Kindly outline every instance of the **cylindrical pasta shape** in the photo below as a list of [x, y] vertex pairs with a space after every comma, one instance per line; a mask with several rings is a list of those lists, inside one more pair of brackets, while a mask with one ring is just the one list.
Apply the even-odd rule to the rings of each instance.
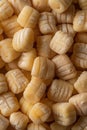
[[87, 10], [80, 10], [82, 11], [77, 11], [77, 12], [74, 18], [73, 23], [73, 29], [77, 32], [87, 32]]
[[22, 27], [35, 28], [39, 18], [39, 12], [33, 8], [29, 6], [25, 6], [20, 13], [18, 17], [17, 21]]
[[11, 113], [18, 111], [19, 107], [20, 107], [18, 101], [16, 97], [13, 93], [9, 92], [8, 92], [6, 93], [5, 93], [1, 95], [0, 96], [0, 108], [1, 114], [2, 114], [7, 117], [10, 116]]
[[[46, 86], [44, 82], [40, 79], [35, 77], [32, 77], [31, 81], [30, 82], [27, 86], [24, 92], [24, 97], [27, 101], [28, 99], [28, 102], [36, 103], [40, 101], [40, 100], [43, 96], [45, 94]], [[35, 93], [36, 93], [36, 94], [35, 95]]]
[[58, 0], [54, 1], [56, 0], [49, 0], [49, 6], [57, 12], [60, 13], [62, 13], [68, 9], [72, 2], [72, 0], [60, 0], [62, 1]]
[[53, 81], [50, 87], [49, 86], [48, 93], [47, 94], [49, 99], [55, 102], [65, 102], [69, 100], [69, 99], [72, 95], [73, 91], [73, 87], [69, 82], [59, 79], [58, 80], [56, 79], [54, 80]]
[[4, 67], [5, 66], [5, 62], [3, 61], [1, 57], [0, 58], [0, 69]]
[[62, 30], [61, 31], [66, 33], [72, 36], [73, 37], [74, 37], [76, 33], [73, 28], [73, 25], [71, 24], [61, 24], [57, 26], [58, 30]]
[[63, 54], [67, 53], [68, 49], [69, 50], [73, 43], [73, 37], [67, 33], [62, 31], [57, 31], [53, 37], [50, 43], [50, 48], [55, 52], [59, 54]]
[[34, 31], [30, 28], [25, 28], [23, 29], [22, 29], [15, 33], [13, 38], [12, 43], [14, 49], [19, 52], [28, 51], [29, 51], [33, 48], [34, 38]]
[[56, 73], [57, 77], [58, 77], [64, 80], [68, 80], [76, 77], [77, 72], [74, 66], [68, 56], [64, 54], [65, 55], [58, 55], [54, 57], [52, 61], [55, 63], [56, 67]]
[[48, 3], [48, 0], [44, 0], [44, 2], [40, 0], [32, 0], [33, 5], [35, 9], [36, 9], [40, 12], [50, 11], [51, 10]]
[[44, 12], [40, 14], [39, 23], [39, 28], [41, 33], [44, 34], [51, 34], [56, 32], [57, 30], [56, 24], [56, 20], [54, 16], [51, 12]]
[[71, 130], [86, 130], [83, 128], [87, 127], [87, 116], [82, 116], [84, 117], [80, 117], [77, 121], [72, 127]]
[[87, 44], [83, 43], [75, 43], [73, 49], [72, 60], [75, 65], [76, 66], [81, 68], [85, 68], [86, 70], [87, 66]]
[[33, 49], [28, 52], [26, 52], [22, 53], [22, 54], [18, 62], [18, 64], [19, 68], [23, 69], [27, 71], [31, 71], [32, 69], [33, 64], [35, 57], [36, 59], [37, 54], [36, 49], [33, 48]]
[[17, 22], [17, 17], [18, 16], [14, 15], [8, 19], [5, 20], [1, 22], [1, 24], [3, 28], [5, 34], [10, 38], [12, 38], [15, 33], [19, 30], [21, 29], [21, 27]]
[[27, 78], [25, 76], [21, 71], [22, 70], [16, 69], [12, 69], [14, 70], [11, 70], [6, 73], [6, 77], [9, 85], [9, 89], [14, 93], [17, 94], [23, 92], [24, 90], [27, 86], [27, 85], [29, 82]]
[[27, 116], [21, 112], [19, 111], [17, 112], [13, 112], [10, 116], [10, 123], [15, 129], [16, 130], [25, 130], [27, 126], [29, 120]]
[[59, 123], [54, 122], [53, 123], [52, 122], [50, 126], [51, 130], [71, 130], [68, 126], [64, 126], [57, 124]]
[[73, 104], [75, 107], [77, 111], [78, 115], [82, 116], [86, 116], [87, 114], [87, 93], [79, 93], [81, 94], [77, 94], [73, 96], [69, 99], [69, 102]]
[[5, 39], [1, 41], [0, 42], [1, 45], [0, 52], [1, 50], [0, 54], [3, 61], [7, 63], [11, 62], [20, 56], [20, 53], [14, 50], [12, 46], [12, 39], [8, 38], [6, 39]]
[[29, 102], [27, 101], [29, 100], [25, 100], [23, 96], [20, 100], [20, 108], [23, 113], [29, 116], [29, 114], [34, 104], [33, 104]]
[[61, 14], [57, 12], [54, 10], [53, 9], [53, 13], [57, 20], [57, 23], [61, 24], [61, 23], [65, 24], [66, 23], [70, 24], [74, 22], [73, 21], [75, 13], [75, 6], [73, 5], [71, 5], [65, 12], [61, 13]]
[[50, 60], [44, 57], [37, 57], [34, 61], [34, 62], [31, 74], [32, 76], [36, 76], [37, 77], [45, 80], [48, 79], [52, 79], [54, 77], [55, 73], [55, 67], [54, 63]]
[[18, 59], [14, 60], [12, 62], [5, 64], [5, 67], [6, 71], [9, 71], [13, 69], [18, 69]]
[[3, 130], [7, 130], [7, 128], [9, 125], [9, 120], [2, 115], [0, 113], [0, 129]]
[[87, 45], [87, 33], [85, 32], [79, 32], [81, 33], [77, 33], [75, 38], [75, 42], [78, 43], [86, 43]]
[[51, 113], [51, 112], [50, 108], [46, 105], [42, 103], [39, 103], [39, 102], [35, 104], [32, 108], [29, 114], [30, 119], [36, 124], [40, 124], [46, 122], [46, 121], [50, 115]]
[[11, 4], [14, 9], [16, 14], [18, 15], [24, 7], [24, 6], [28, 5], [31, 6], [31, 1], [29, 0], [8, 0], [10, 4]]
[[8, 91], [8, 87], [6, 79], [4, 74], [0, 73], [0, 94]]
[[87, 0], [78, 0], [79, 5], [82, 10], [87, 10]]
[[30, 123], [27, 128], [27, 130], [50, 130], [49, 126], [46, 124], [38, 124]]
[[54, 104], [52, 108], [53, 110], [54, 118], [57, 123], [64, 126], [68, 126], [73, 124], [76, 120], [76, 111], [74, 105], [73, 105], [70, 103], [58, 103]]
[[0, 21], [2, 21], [6, 19], [7, 19], [13, 15], [14, 11], [12, 7], [7, 0], [0, 0]]
[[50, 42], [52, 38], [52, 35], [45, 35], [43, 36], [38, 36], [37, 39], [37, 51], [39, 56], [41, 56], [46, 57], [51, 59], [52, 58], [57, 54], [51, 50], [50, 47]]
[[74, 84], [74, 86], [78, 93], [82, 93], [87, 92], [87, 71], [83, 71]]

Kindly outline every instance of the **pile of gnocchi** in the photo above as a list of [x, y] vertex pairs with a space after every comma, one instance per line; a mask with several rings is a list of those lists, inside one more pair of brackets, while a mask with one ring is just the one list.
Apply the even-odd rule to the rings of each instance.
[[87, 0], [0, 0], [0, 130], [87, 130]]

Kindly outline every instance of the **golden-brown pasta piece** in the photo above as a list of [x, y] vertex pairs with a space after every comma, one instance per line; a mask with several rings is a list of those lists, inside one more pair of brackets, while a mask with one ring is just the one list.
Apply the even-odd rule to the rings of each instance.
[[69, 130], [71, 129], [67, 126], [63, 126], [58, 124], [59, 123], [54, 122], [50, 124], [50, 126], [51, 130]]
[[27, 71], [31, 71], [32, 69], [33, 64], [35, 57], [36, 59], [37, 53], [35, 48], [34, 48], [28, 52], [26, 52], [22, 53], [22, 54], [18, 62], [18, 64], [19, 68], [23, 69]]
[[86, 116], [87, 114], [87, 93], [79, 93], [81, 94], [77, 94], [73, 96], [69, 99], [69, 102], [73, 104], [75, 107], [77, 111], [78, 115], [82, 116]]
[[8, 0], [0, 0], [0, 21], [2, 21], [6, 19], [7, 19], [13, 15], [14, 11], [12, 7], [9, 3]]
[[23, 92], [24, 90], [27, 86], [27, 85], [29, 82], [27, 78], [25, 76], [21, 71], [22, 70], [16, 69], [12, 69], [14, 70], [11, 70], [6, 73], [6, 77], [9, 85], [9, 89], [14, 93], [17, 94]]
[[73, 91], [73, 87], [69, 82], [59, 79], [58, 80], [57, 79], [53, 80], [53, 81], [50, 87], [49, 87], [47, 95], [49, 99], [55, 102], [64, 102], [68, 101], [71, 96], [72, 96]]
[[82, 10], [87, 10], [87, 0], [78, 0], [79, 5]]
[[27, 128], [27, 130], [50, 130], [49, 126], [46, 124], [38, 124], [30, 123]]
[[54, 10], [59, 13], [62, 13], [68, 9], [72, 2], [72, 0], [60, 0], [62, 1], [58, 0], [56, 1], [54, 0], [49, 0], [49, 6]]
[[13, 47], [16, 51], [21, 52], [25, 51], [29, 51], [33, 48], [34, 38], [34, 31], [30, 28], [26, 28], [22, 29], [16, 32], [14, 35], [12, 42]]
[[14, 130], [25, 130], [27, 126], [29, 120], [27, 116], [21, 112], [19, 111], [17, 112], [13, 112], [10, 116], [10, 123], [13, 127], [14, 128], [16, 129]]
[[39, 28], [41, 33], [44, 34], [51, 34], [56, 32], [57, 30], [56, 24], [56, 20], [54, 16], [51, 12], [44, 12], [40, 14], [39, 23]]
[[20, 13], [18, 17], [17, 21], [22, 27], [35, 28], [39, 18], [39, 12], [33, 8], [29, 6], [25, 6]]
[[72, 60], [75, 65], [75, 66], [86, 69], [87, 67], [87, 44], [83, 43], [75, 43], [73, 49]]
[[55, 52], [59, 54], [64, 54], [69, 50], [73, 43], [73, 37], [67, 33], [62, 31], [57, 31], [53, 37], [50, 43], [50, 48]]
[[42, 103], [39, 103], [39, 102], [35, 104], [32, 108], [29, 114], [30, 119], [36, 124], [40, 124], [46, 122], [46, 121], [50, 115], [51, 113], [51, 112], [50, 108], [46, 105]]
[[5, 75], [1, 73], [0, 74], [0, 94], [8, 91], [8, 87]]
[[5, 39], [1, 41], [0, 42], [1, 46], [0, 50], [0, 54], [3, 61], [7, 63], [11, 62], [20, 56], [20, 53], [15, 51], [12, 46], [12, 39], [8, 38], [6, 39]]
[[28, 99], [28, 102], [35, 103], [39, 102], [45, 93], [46, 87], [45, 83], [40, 79], [35, 77], [32, 77], [30, 82], [27, 86], [24, 92], [24, 97], [27, 101]]
[[16, 112], [19, 108], [20, 107], [18, 101], [16, 97], [13, 93], [9, 92], [8, 92], [6, 93], [5, 93], [1, 95], [0, 96], [0, 108], [1, 114], [2, 114], [7, 117], [10, 116], [11, 113]]
[[6, 35], [7, 36], [10, 38], [12, 38], [15, 33], [19, 30], [21, 29], [21, 27], [17, 22], [17, 17], [18, 16], [14, 15], [13, 16], [1, 22], [1, 24], [3, 28], [4, 32]]
[[87, 10], [80, 10], [79, 12], [78, 10], [74, 18], [73, 23], [73, 29], [77, 32], [87, 32]]
[[52, 106], [52, 107], [55, 121], [59, 124], [64, 126], [68, 126], [73, 124], [76, 120], [76, 111], [74, 105], [73, 105], [70, 103], [57, 103]]
[[37, 77], [45, 80], [48, 79], [52, 79], [54, 77], [55, 73], [55, 67], [54, 63], [50, 60], [44, 57], [37, 57], [34, 61], [34, 62], [31, 74], [32, 76], [36, 76]]
[[2, 115], [0, 113], [0, 129], [3, 130], [7, 130], [7, 128], [9, 125], [9, 120]]
[[40, 12], [50, 11], [51, 10], [48, 3], [48, 0], [44, 0], [44, 2], [40, 0], [32, 0], [33, 6], [34, 8]]
[[43, 36], [38, 36], [37, 39], [37, 51], [39, 56], [41, 56], [46, 57], [51, 59], [52, 58], [57, 54], [51, 50], [50, 47], [50, 42], [52, 38], [52, 35], [45, 35]]
[[74, 86], [78, 93], [82, 93], [87, 92], [87, 71], [83, 71], [74, 84]]
[[79, 32], [81, 33], [77, 33], [75, 38], [75, 42], [78, 43], [87, 43], [87, 33], [85, 32]]
[[30, 0], [8, 0], [9, 2], [13, 7], [16, 14], [18, 15], [24, 7], [24, 6], [28, 5], [31, 6], [32, 5]]
[[73, 23], [73, 21], [75, 13], [75, 6], [73, 5], [71, 5], [65, 12], [61, 13], [61, 14], [57, 12], [54, 10], [53, 9], [53, 13], [57, 20], [58, 25], [59, 24], [63, 23], [64, 25], [65, 23], [69, 24]]
[[80, 117], [77, 121], [72, 127], [71, 130], [86, 130], [83, 128], [87, 127], [87, 116], [82, 116], [84, 117]]
[[73, 25], [71, 24], [60, 24], [57, 26], [58, 30], [60, 30], [66, 33], [67, 33], [73, 37], [74, 37], [76, 33], [73, 28]]
[[58, 55], [54, 57], [52, 61], [55, 63], [56, 67], [56, 73], [57, 77], [58, 77], [64, 80], [68, 80], [76, 77], [77, 72], [74, 66], [71, 61], [67, 55], [63, 54], [64, 55]]

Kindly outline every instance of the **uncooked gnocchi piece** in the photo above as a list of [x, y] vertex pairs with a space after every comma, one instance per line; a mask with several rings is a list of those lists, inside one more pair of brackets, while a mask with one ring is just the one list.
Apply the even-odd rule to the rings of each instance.
[[58, 0], [54, 1], [56, 0], [49, 0], [48, 3], [49, 1], [49, 6], [54, 10], [59, 13], [62, 13], [67, 10], [70, 5], [71, 5], [72, 1], [73, 0], [60, 0], [62, 1]]
[[71, 130], [86, 130], [83, 128], [87, 127], [87, 116], [83, 116], [79, 118], [76, 123], [72, 126]]
[[46, 121], [49, 117], [51, 113], [51, 112], [50, 108], [46, 105], [42, 103], [39, 102], [35, 104], [32, 108], [29, 114], [30, 119], [36, 124], [40, 124], [46, 122]]
[[32, 77], [30, 82], [27, 86], [24, 92], [24, 97], [27, 101], [28, 99], [28, 102], [36, 103], [40, 101], [40, 100], [43, 96], [45, 94], [46, 86], [44, 82], [40, 79], [35, 77]]
[[18, 64], [19, 68], [23, 69], [27, 71], [31, 71], [32, 69], [33, 64], [34, 60], [37, 56], [37, 53], [35, 48], [32, 49], [28, 52], [23, 52], [18, 62]]
[[35, 28], [39, 18], [39, 12], [33, 8], [29, 6], [25, 6], [22, 10], [18, 16], [17, 22], [23, 27], [34, 28]]
[[87, 0], [78, 0], [79, 5], [82, 10], [87, 10]]
[[73, 5], [71, 5], [66, 11], [62, 13], [58, 13], [57, 11], [53, 10], [53, 13], [57, 20], [58, 25], [59, 24], [63, 24], [61, 23], [66, 24], [64, 23], [69, 24], [73, 23], [73, 21], [75, 13], [75, 6]]
[[16, 69], [12, 69], [14, 70], [11, 70], [6, 73], [6, 77], [9, 85], [9, 89], [15, 94], [17, 94], [23, 92], [24, 90], [27, 86], [27, 85], [29, 82], [27, 78], [25, 76], [21, 71], [22, 70]]
[[87, 93], [79, 93], [81, 94], [77, 94], [73, 96], [69, 99], [69, 102], [73, 104], [75, 107], [78, 114], [78, 115], [82, 116], [86, 116], [87, 114]]
[[29, 121], [28, 117], [24, 114], [22, 112], [18, 111], [19, 112], [13, 112], [10, 116], [10, 123], [13, 127], [14, 128], [16, 129], [14, 130], [25, 130]]
[[40, 14], [39, 23], [39, 28], [41, 33], [44, 34], [52, 34], [56, 32], [57, 30], [56, 24], [56, 20], [54, 16], [51, 12], [44, 12]]
[[48, 11], [48, 12], [52, 9], [49, 7], [48, 0], [44, 0], [44, 2], [41, 0], [32, 0], [32, 3], [35, 9], [36, 9], [40, 12], [43, 12]]
[[55, 63], [56, 67], [56, 73], [57, 77], [58, 77], [64, 80], [68, 80], [76, 77], [77, 73], [77, 72], [74, 66], [71, 61], [67, 55], [63, 54], [64, 55], [58, 55], [54, 57], [52, 61]]
[[8, 0], [9, 2], [13, 7], [16, 14], [18, 15], [24, 7], [24, 6], [28, 5], [31, 6], [31, 1], [29, 0]]
[[74, 18], [73, 23], [73, 29], [77, 32], [87, 32], [87, 10], [80, 10], [79, 12], [78, 10]]
[[50, 48], [55, 52], [58, 54], [63, 54], [67, 53], [68, 49], [69, 50], [73, 43], [73, 37], [67, 33], [62, 31], [57, 31], [53, 37], [50, 43]]
[[53, 110], [54, 118], [57, 123], [64, 126], [68, 126], [73, 124], [76, 120], [76, 111], [74, 105], [73, 105], [70, 103], [58, 103], [54, 104], [52, 108]]
[[49, 126], [46, 124], [38, 124], [30, 123], [27, 128], [27, 130], [50, 130]]
[[51, 50], [50, 47], [50, 42], [52, 38], [52, 35], [45, 35], [43, 36], [38, 36], [37, 39], [37, 51], [39, 56], [41, 56], [46, 57], [51, 59], [52, 58], [57, 54]]
[[0, 54], [3, 61], [7, 63], [11, 62], [20, 56], [20, 53], [14, 50], [12, 44], [12, 39], [10, 38], [6, 38], [8, 39], [5, 39], [1, 41], [0, 42], [1, 46], [0, 50]]
[[29, 51], [33, 48], [34, 38], [34, 31], [30, 28], [25, 28], [23, 29], [22, 29], [16, 32], [13, 37], [12, 43], [14, 50], [18, 51], [19, 52]]
[[87, 67], [87, 44], [83, 43], [75, 43], [73, 49], [72, 60], [75, 65], [75, 66], [86, 69]]
[[47, 58], [43, 57], [38, 57], [36, 58], [35, 59], [33, 65], [32, 71], [31, 74], [32, 76], [36, 76], [37, 77], [45, 80], [48, 79], [52, 79], [54, 77], [55, 73], [55, 66], [53, 62]]
[[9, 125], [9, 120], [2, 115], [0, 113], [0, 129], [3, 130], [7, 130], [7, 128]]
[[73, 87], [69, 82], [59, 79], [58, 80], [56, 79], [54, 80], [53, 81], [50, 87], [49, 86], [48, 93], [47, 94], [49, 99], [55, 102], [65, 102], [69, 100], [69, 99], [72, 95], [73, 91]]
[[6, 20], [7, 19], [13, 15], [14, 11], [12, 7], [9, 3], [8, 0], [0, 0], [0, 21]]
[[7, 117], [10, 116], [11, 113], [18, 111], [18, 110], [20, 107], [20, 106], [16, 97], [12, 92], [7, 92], [1, 95], [0, 96], [0, 108], [1, 114]]
[[3, 28], [5, 34], [10, 38], [12, 38], [15, 33], [19, 30], [21, 29], [21, 27], [17, 22], [17, 17], [18, 16], [14, 15], [13, 16], [1, 22], [1, 24]]

